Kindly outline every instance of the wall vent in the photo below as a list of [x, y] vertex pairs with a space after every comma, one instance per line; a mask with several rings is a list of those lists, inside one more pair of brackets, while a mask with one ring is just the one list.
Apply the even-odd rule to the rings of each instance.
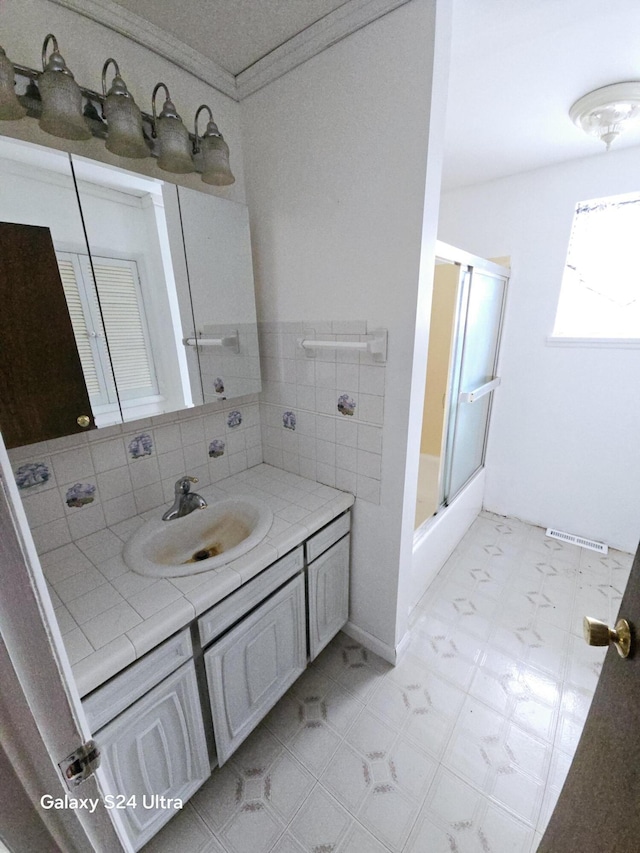
[[608, 554], [608, 547], [606, 544], [574, 535], [551, 528], [547, 528], [546, 533], [548, 537], [556, 539], [604, 554]]

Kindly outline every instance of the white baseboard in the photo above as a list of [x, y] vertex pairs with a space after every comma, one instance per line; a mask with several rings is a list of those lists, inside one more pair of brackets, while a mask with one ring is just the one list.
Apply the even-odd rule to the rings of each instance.
[[395, 666], [408, 644], [410, 637], [408, 631], [404, 636], [397, 647], [390, 646], [351, 622], [347, 622], [342, 630], [350, 637], [375, 654]]

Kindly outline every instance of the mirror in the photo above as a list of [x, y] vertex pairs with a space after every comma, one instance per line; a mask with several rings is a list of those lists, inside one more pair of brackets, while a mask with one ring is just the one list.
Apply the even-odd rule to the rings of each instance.
[[[0, 222], [49, 228], [92, 411], [91, 425], [104, 426], [261, 391], [257, 332], [247, 210], [244, 205], [36, 145], [0, 138]], [[37, 337], [17, 359], [34, 359]], [[16, 317], [6, 323], [16, 328], [24, 325], [24, 317]], [[62, 387], [56, 399], [62, 404], [67, 393]], [[31, 442], [54, 437], [50, 434], [31, 438]], [[10, 341], [1, 340], [6, 354], [9, 350]]]

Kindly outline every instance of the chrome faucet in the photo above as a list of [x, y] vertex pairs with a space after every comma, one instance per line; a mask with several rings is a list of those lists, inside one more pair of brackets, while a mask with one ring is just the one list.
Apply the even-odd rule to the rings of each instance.
[[206, 501], [198, 494], [190, 491], [191, 483], [197, 483], [199, 479], [189, 476], [184, 476], [177, 481], [175, 485], [175, 498], [173, 506], [163, 514], [162, 519], [164, 521], [175, 519], [189, 514], [196, 509], [202, 509], [207, 507]]

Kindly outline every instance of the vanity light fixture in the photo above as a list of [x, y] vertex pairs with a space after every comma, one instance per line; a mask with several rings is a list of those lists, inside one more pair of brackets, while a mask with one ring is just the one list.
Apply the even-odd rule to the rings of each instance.
[[[161, 82], [154, 87], [152, 98], [153, 130], [153, 136], [157, 137], [159, 146], [158, 167], [166, 171], [183, 174], [195, 171], [195, 166], [191, 157], [191, 146], [188, 132], [177, 112], [176, 108], [171, 100], [169, 91], [165, 84]], [[156, 96], [160, 88], [164, 89], [166, 95], [163, 107], [159, 117], [156, 113]]]
[[[37, 119], [41, 128], [48, 133], [68, 140], [88, 140], [94, 137], [104, 140], [107, 148], [112, 154], [127, 158], [153, 157], [162, 171], [180, 174], [201, 172], [203, 182], [216, 186], [227, 186], [235, 182], [229, 163], [229, 148], [213, 119], [212, 110], [206, 105], [201, 105], [196, 112], [194, 134], [189, 133], [178, 114], [166, 84], [158, 83], [152, 92], [152, 113], [142, 112], [136, 104], [123, 79], [116, 59], [108, 58], [102, 67], [102, 91], [98, 92], [78, 85], [60, 53], [56, 37], [50, 32], [45, 38], [42, 49], [42, 71], [11, 62], [0, 45], [0, 120], [17, 120], [25, 116]], [[202, 109], [208, 111], [209, 119], [203, 136], [198, 134], [198, 118]], [[165, 98], [160, 114], [156, 113], [156, 95], [162, 88]], [[113, 76], [110, 87], [107, 82], [108, 71], [112, 65]]]
[[588, 93], [575, 102], [570, 109], [569, 116], [574, 123], [588, 134], [598, 137], [606, 146], [607, 150], [622, 131], [640, 120], [640, 81], [631, 81], [608, 85]]
[[[113, 58], [108, 58], [104, 64], [102, 71], [103, 113], [107, 122], [108, 132], [106, 142], [106, 149], [119, 156], [140, 159], [150, 155], [150, 150], [145, 141], [142, 126], [142, 115], [121, 76], [118, 64]], [[115, 75], [107, 93], [106, 74], [110, 64], [114, 65]]]
[[[212, 112], [208, 105], [203, 104], [198, 109], [195, 116], [194, 127], [195, 141], [193, 151], [195, 158], [202, 157], [202, 182], [217, 186], [227, 186], [236, 182], [230, 168], [229, 159], [229, 148], [213, 119]], [[202, 138], [198, 133], [198, 118], [202, 110], [206, 110], [209, 115], [209, 120]]]
[[6, 54], [3, 48], [0, 46], [0, 120], [16, 120], [25, 116], [27, 111], [25, 107], [19, 102], [15, 90], [15, 70], [13, 64]]
[[[43, 72], [37, 80], [42, 100], [42, 112], [39, 122], [41, 129], [58, 137], [74, 140], [89, 140], [92, 134], [83, 117], [82, 110], [82, 92], [59, 52], [57, 40], [50, 32], [43, 42], [42, 55]], [[47, 49], [50, 42], [53, 42], [53, 50], [47, 62]]]

